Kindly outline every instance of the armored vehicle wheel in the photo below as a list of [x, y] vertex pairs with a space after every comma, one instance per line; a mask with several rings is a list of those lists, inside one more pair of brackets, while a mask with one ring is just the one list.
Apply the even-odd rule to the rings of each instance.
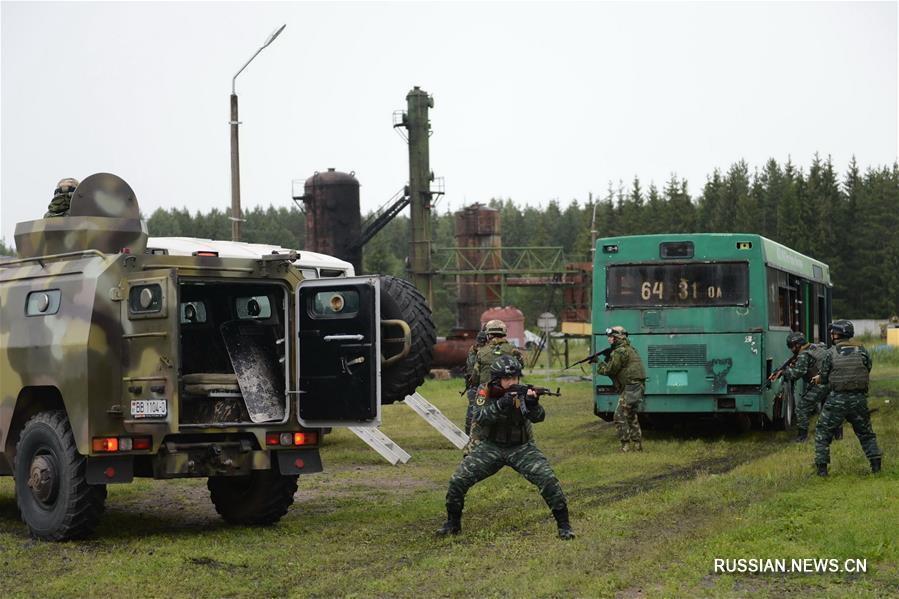
[[78, 453], [69, 422], [63, 410], [38, 413], [27, 422], [19, 438], [15, 463], [15, 488], [18, 508], [33, 537], [44, 540], [57, 541], [82, 538], [90, 534], [96, 526], [103, 511], [106, 494], [106, 485], [88, 485], [86, 479], [86, 458]]
[[281, 475], [271, 470], [258, 470], [247, 476], [229, 477], [209, 477], [207, 485], [216, 510], [225, 521], [231, 524], [246, 525], [258, 525], [273, 524], [286, 514], [293, 502], [297, 487], [297, 475]]
[[381, 318], [385, 320], [395, 319], [404, 321], [409, 325], [411, 332], [411, 349], [408, 355], [396, 363], [384, 368], [382, 375], [381, 404], [390, 404], [401, 401], [421, 385], [430, 369], [433, 356], [433, 347], [436, 341], [436, 329], [431, 317], [431, 310], [424, 297], [411, 282], [387, 275], [380, 277], [381, 298]]

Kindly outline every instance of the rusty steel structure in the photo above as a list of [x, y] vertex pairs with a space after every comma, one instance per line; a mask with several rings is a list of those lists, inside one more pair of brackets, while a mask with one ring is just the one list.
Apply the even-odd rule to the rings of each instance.
[[502, 246], [500, 211], [477, 203], [456, 212], [454, 218], [456, 247], [437, 248], [434, 253], [435, 274], [453, 278], [458, 291], [457, 323], [454, 332], [467, 335], [479, 329], [479, 317], [486, 309], [506, 304], [506, 291], [508, 287], [540, 287], [561, 288], [563, 308], [562, 319], [566, 321], [589, 322], [591, 304], [592, 264], [588, 262], [574, 262], [567, 260], [562, 247], [554, 246]]
[[409, 181], [407, 194], [410, 206], [411, 236], [409, 258], [409, 270], [414, 284], [426, 298], [429, 304], [433, 306], [433, 297], [431, 257], [431, 211], [433, 195], [431, 189], [431, 183], [434, 179], [429, 162], [429, 139], [431, 131], [428, 110], [434, 107], [434, 100], [428, 93], [416, 86], [407, 95], [407, 110], [402, 119], [402, 126], [406, 129], [408, 136], [409, 162]]
[[[456, 212], [454, 216], [454, 237], [459, 251], [455, 253], [455, 266], [458, 271], [467, 273], [454, 275], [458, 291], [457, 304], [457, 316], [455, 330], [461, 332], [476, 332], [480, 327], [481, 314], [490, 307], [502, 304], [502, 296], [498, 289], [502, 278], [498, 271], [501, 265], [501, 223], [499, 211], [480, 204], [475, 204]], [[471, 272], [469, 266], [475, 263], [480, 264], [479, 272]], [[447, 269], [441, 269], [442, 274], [448, 275]]]
[[306, 215], [305, 236], [305, 249], [337, 257], [352, 263], [357, 274], [362, 272], [362, 248], [358, 243], [361, 227], [359, 183], [353, 173], [343, 173], [329, 167], [328, 171], [316, 173], [305, 181], [303, 195], [297, 198], [304, 202]]
[[562, 290], [562, 319], [589, 324], [592, 277], [592, 264], [588, 262], [573, 262], [566, 260], [562, 247], [502, 247], [502, 232], [499, 210], [477, 203], [466, 207], [454, 214], [455, 247], [434, 249], [434, 274], [455, 285], [457, 292], [456, 325], [449, 336], [434, 347], [434, 367], [457, 368], [462, 365], [478, 330], [485, 319], [498, 318], [510, 321], [510, 334], [524, 344], [524, 315], [516, 308], [506, 305], [506, 292], [509, 287], [542, 287]]
[[563, 307], [561, 318], [563, 322], [572, 322], [589, 323], [591, 319], [592, 281], [592, 270], [593, 266], [591, 262], [574, 262], [565, 264], [565, 280], [571, 283], [563, 288]]

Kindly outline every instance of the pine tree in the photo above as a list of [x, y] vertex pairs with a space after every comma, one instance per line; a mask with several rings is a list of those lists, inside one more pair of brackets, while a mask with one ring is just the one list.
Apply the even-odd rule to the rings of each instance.
[[666, 221], [666, 232], [677, 233], [692, 233], [702, 231], [701, 225], [697, 222], [699, 209], [692, 201], [688, 191], [686, 180], [679, 182], [676, 176], [672, 176], [666, 185], [664, 192], [664, 196], [667, 204], [666, 209], [667, 216]]
[[720, 207], [734, 215], [729, 224], [723, 225], [722, 229], [731, 232], [759, 232], [759, 207], [755, 197], [750, 191], [749, 166], [742, 160], [730, 167], [724, 183], [724, 196], [725, 200]]

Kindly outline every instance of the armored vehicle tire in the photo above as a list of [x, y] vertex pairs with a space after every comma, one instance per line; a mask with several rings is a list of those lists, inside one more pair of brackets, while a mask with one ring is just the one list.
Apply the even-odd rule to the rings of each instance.
[[382, 372], [381, 397], [381, 404], [391, 404], [402, 400], [420, 386], [429, 372], [433, 356], [433, 347], [436, 342], [436, 329], [431, 317], [431, 310], [425, 298], [412, 283], [399, 278], [385, 275], [380, 278], [380, 286], [381, 318], [385, 320], [395, 319], [404, 321], [409, 325], [411, 332], [411, 349], [408, 355], [398, 362], [385, 368]]
[[297, 487], [297, 475], [281, 475], [271, 470], [257, 470], [246, 476], [230, 477], [209, 477], [207, 484], [213, 504], [220, 515], [227, 523], [240, 525], [260, 525], [273, 524], [286, 514], [293, 502]]
[[19, 438], [15, 462], [15, 484], [17, 503], [22, 518], [34, 538], [51, 541], [58, 541], [83, 538], [90, 534], [99, 522], [107, 493], [105, 485], [88, 485], [86, 478], [87, 459], [78, 453], [74, 437], [68, 420], [64, 411], [47, 411], [33, 416], [26, 424]]

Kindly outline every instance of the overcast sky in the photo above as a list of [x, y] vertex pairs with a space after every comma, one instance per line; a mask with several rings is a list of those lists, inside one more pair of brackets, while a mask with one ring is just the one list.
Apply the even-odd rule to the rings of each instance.
[[402, 187], [408, 178], [407, 147], [392, 129], [392, 111], [405, 107], [405, 93], [416, 84], [433, 94], [431, 168], [447, 182], [439, 211], [498, 196], [531, 205], [604, 194], [610, 179], [662, 184], [673, 173], [687, 178], [695, 195], [712, 169], [742, 159], [758, 167], [769, 157], [807, 165], [815, 151], [831, 155], [840, 172], [854, 153], [862, 166], [890, 164], [897, 159], [897, 3], [379, 3], [78, 3], [2, 2], [2, 106], [0, 110], [0, 236], [12, 243], [15, 222], [41, 217], [59, 178], [107, 171], [130, 182], [146, 215], [161, 206], [204, 211], [230, 206], [228, 107], [232, 76], [278, 24], [288, 28], [239, 76], [242, 206], [290, 206], [291, 181], [330, 167], [355, 172], [361, 183], [363, 211], [375, 209]]

